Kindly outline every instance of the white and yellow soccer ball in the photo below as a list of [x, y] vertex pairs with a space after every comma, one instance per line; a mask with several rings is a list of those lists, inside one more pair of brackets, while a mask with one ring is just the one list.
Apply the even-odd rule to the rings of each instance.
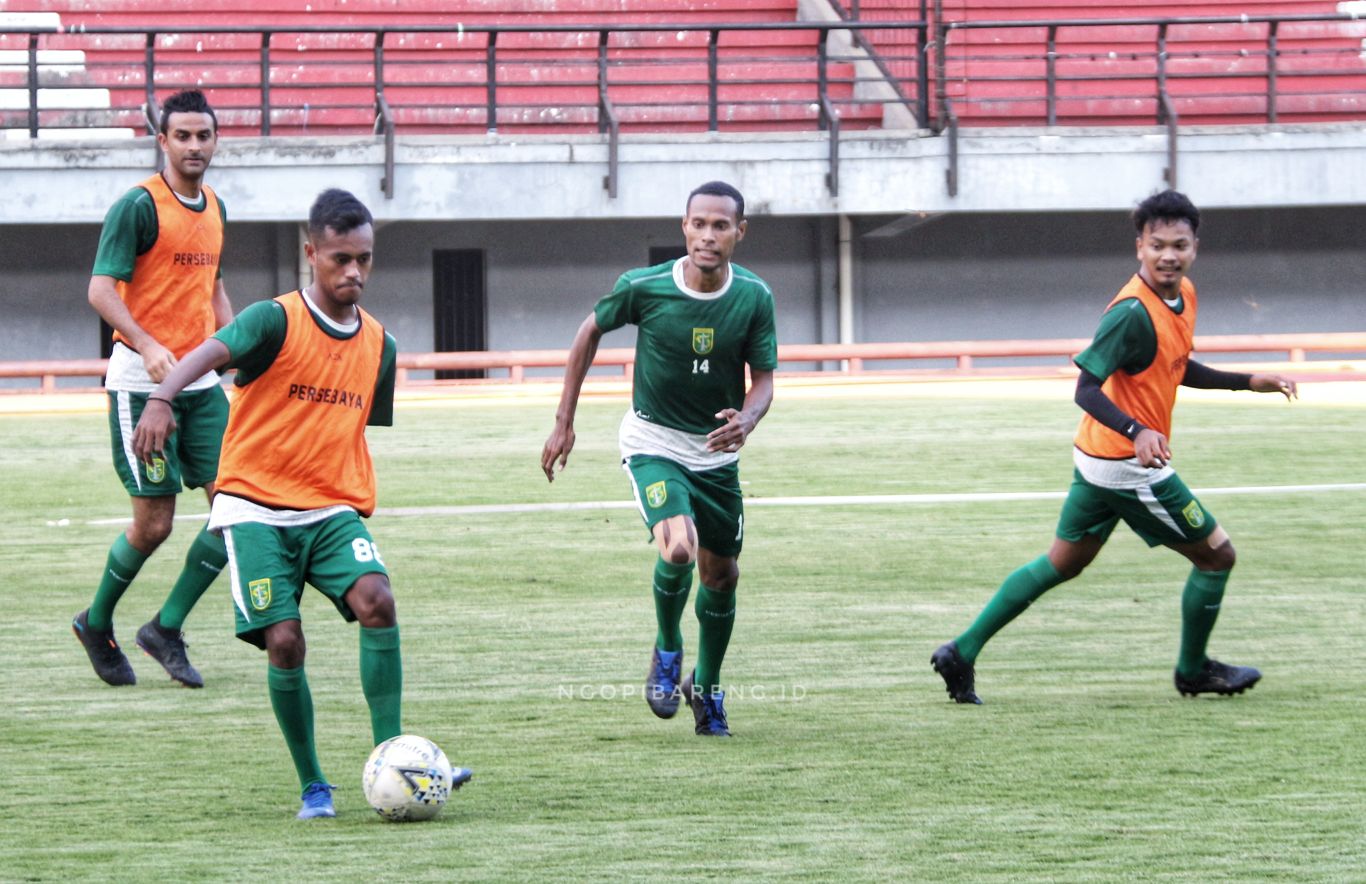
[[434, 818], [445, 804], [452, 789], [453, 769], [444, 752], [433, 742], [423, 737], [409, 734], [391, 738], [376, 746], [366, 763], [362, 776], [362, 786], [366, 800], [382, 818], [392, 821], [419, 821]]

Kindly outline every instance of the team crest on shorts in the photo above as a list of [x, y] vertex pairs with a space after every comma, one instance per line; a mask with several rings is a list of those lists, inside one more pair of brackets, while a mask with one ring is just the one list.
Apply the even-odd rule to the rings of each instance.
[[146, 478], [152, 483], [158, 483], [163, 482], [166, 478], [166, 463], [164, 459], [160, 457], [153, 457], [150, 462], [146, 463], [144, 466]]
[[270, 605], [272, 597], [271, 582], [270, 578], [250, 581], [248, 588], [248, 593], [253, 608], [259, 611], [266, 610]]
[[645, 497], [648, 504], [653, 508], [660, 508], [667, 500], [666, 482], [660, 481], [646, 487], [645, 492]]
[[1182, 509], [1182, 514], [1189, 526], [1196, 529], [1200, 528], [1205, 524], [1206, 520], [1205, 514], [1197, 501], [1192, 500]]
[[706, 355], [713, 351], [715, 334], [713, 328], [694, 328], [692, 331], [692, 347], [694, 352], [699, 355]]

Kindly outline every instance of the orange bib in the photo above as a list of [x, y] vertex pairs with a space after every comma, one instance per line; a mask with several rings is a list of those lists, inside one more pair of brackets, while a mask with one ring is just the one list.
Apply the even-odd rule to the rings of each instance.
[[381, 367], [384, 339], [383, 327], [371, 316], [358, 308], [362, 327], [348, 339], [335, 339], [320, 327], [299, 291], [275, 298], [285, 309], [287, 324], [285, 341], [273, 364], [260, 375], [236, 392], [223, 442], [217, 489], [273, 508], [306, 510], [344, 504], [367, 516], [374, 510], [376, 494], [374, 472], [364, 433]]
[[[1175, 313], [1136, 274], [1108, 305], [1107, 310], [1124, 300], [1136, 298], [1143, 304], [1154, 326], [1157, 340], [1157, 352], [1151, 364], [1144, 371], [1131, 375], [1119, 368], [1104, 381], [1102, 390], [1119, 408], [1145, 425], [1171, 439], [1171, 419], [1178, 386], [1183, 378], [1193, 345], [1193, 333], [1197, 311], [1196, 289], [1189, 279], [1182, 279], [1181, 292], [1184, 307], [1181, 313]], [[1081, 451], [1095, 457], [1110, 459], [1126, 459], [1134, 456], [1133, 442], [1120, 433], [1105, 426], [1084, 412], [1073, 442]]]
[[[224, 235], [221, 210], [214, 191], [204, 184], [205, 205], [202, 211], [195, 211], [182, 204], [159, 173], [140, 184], [153, 198], [159, 231], [153, 247], [135, 259], [132, 282], [117, 281], [116, 288], [134, 320], [179, 359], [200, 344], [216, 330], [212, 304]], [[116, 330], [113, 340], [130, 343]]]

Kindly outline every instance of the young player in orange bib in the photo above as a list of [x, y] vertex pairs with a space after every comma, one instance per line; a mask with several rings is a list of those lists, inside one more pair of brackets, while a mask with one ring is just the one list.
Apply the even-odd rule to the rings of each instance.
[[[248, 306], [236, 320], [189, 354], [154, 392], [134, 435], [135, 454], [143, 460], [156, 456], [175, 425], [165, 401], [198, 370], [237, 368], [237, 391], [231, 410], [209, 528], [222, 532], [226, 544], [238, 637], [267, 651], [270, 700], [303, 789], [299, 819], [335, 816], [332, 789], [322, 772], [315, 748], [313, 702], [304, 670], [305, 646], [299, 604], [306, 582], [326, 595], [346, 620], [359, 622], [361, 686], [369, 707], [374, 745], [401, 733], [402, 666], [395, 604], [384, 562], [362, 519], [373, 511], [376, 498], [375, 476], [365, 437], [367, 425], [392, 425], [396, 344], [375, 319], [358, 305], [371, 269], [374, 236], [371, 215], [362, 203], [344, 190], [321, 193], [310, 212], [306, 253], [315, 275], [310, 287]], [[456, 786], [469, 778], [469, 771], [456, 770]]]
[[1183, 591], [1181, 643], [1174, 675], [1176, 689], [1185, 695], [1242, 693], [1262, 677], [1256, 668], [1225, 664], [1207, 657], [1206, 648], [1236, 556], [1228, 534], [1182, 482], [1171, 465], [1171, 419], [1178, 386], [1280, 393], [1289, 399], [1297, 395], [1295, 381], [1275, 374], [1246, 374], [1216, 370], [1190, 359], [1198, 304], [1195, 286], [1186, 275], [1196, 256], [1200, 212], [1183, 194], [1168, 190], [1142, 201], [1133, 214], [1139, 270], [1111, 301], [1092, 342], [1074, 361], [1081, 370], [1074, 400], [1085, 411], [1075, 437], [1073, 480], [1049, 552], [1012, 573], [967, 631], [936, 650], [930, 661], [957, 703], [981, 703], [975, 689], [975, 662], [985, 642], [1049, 589], [1078, 575], [1096, 556], [1121, 518], [1150, 546], [1165, 545], [1188, 559], [1193, 566]]

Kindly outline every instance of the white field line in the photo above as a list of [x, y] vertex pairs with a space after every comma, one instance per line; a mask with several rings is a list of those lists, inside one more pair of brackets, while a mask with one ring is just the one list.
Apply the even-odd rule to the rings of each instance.
[[[881, 495], [858, 495], [745, 498], [745, 507], [766, 507], [875, 506], [1059, 500], [1065, 499], [1066, 491], [1042, 491], [1038, 492], [987, 492]], [[374, 515], [382, 518], [474, 515], [599, 510], [636, 509], [634, 501], [624, 499], [612, 501], [564, 502], [378, 508]], [[1287, 495], [1366, 491], [1366, 483], [1336, 483], [1309, 485], [1241, 486], [1193, 489], [1196, 496], [1241, 495]], [[131, 523], [131, 517], [88, 520], [87, 525], [114, 525]], [[176, 520], [205, 520], [208, 513], [178, 514]], [[48, 525], [60, 524], [49, 520]]]

